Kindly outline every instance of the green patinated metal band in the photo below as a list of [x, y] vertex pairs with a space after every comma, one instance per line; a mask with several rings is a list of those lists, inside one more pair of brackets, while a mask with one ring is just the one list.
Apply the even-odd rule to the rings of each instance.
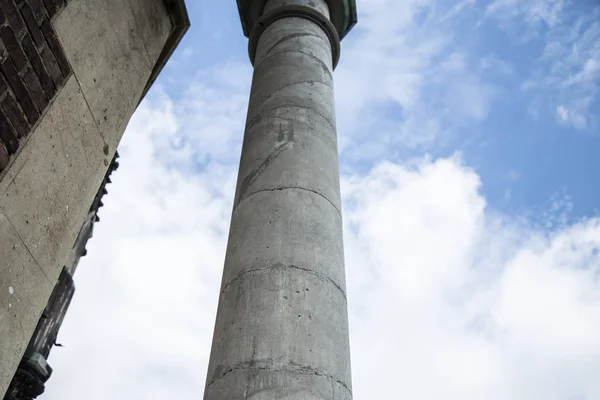
[[333, 66], [335, 70], [340, 58], [341, 48], [340, 39], [337, 30], [329, 19], [319, 12], [311, 7], [300, 5], [288, 5], [288, 6], [277, 8], [263, 15], [255, 24], [249, 38], [249, 54], [251, 62], [254, 65], [259, 39], [266, 29], [275, 22], [281, 19], [295, 17], [309, 20], [320, 26], [326, 33], [331, 43]]
[[[325, 0], [329, 6], [331, 17], [331, 21], [336, 28], [340, 39], [344, 38], [357, 22], [357, 17], [356, 0]], [[268, 0], [237, 0], [237, 3], [244, 34], [245, 36], [249, 37], [255, 23], [259, 18]]]

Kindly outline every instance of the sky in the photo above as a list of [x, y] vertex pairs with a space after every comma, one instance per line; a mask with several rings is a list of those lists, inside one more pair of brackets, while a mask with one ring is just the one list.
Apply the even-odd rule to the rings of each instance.
[[[600, 187], [597, 183], [600, 161], [600, 8], [598, 0], [358, 0], [359, 23], [343, 41], [341, 61], [334, 74], [341, 172], [354, 399], [481, 400], [600, 400]], [[213, 329], [252, 73], [234, 0], [187, 0], [192, 28], [131, 120], [119, 148], [120, 168], [115, 172], [85, 257], [75, 276], [77, 291], [57, 340], [66, 347], [53, 349], [49, 360], [54, 370], [43, 400], [118, 399], [202, 399]]]

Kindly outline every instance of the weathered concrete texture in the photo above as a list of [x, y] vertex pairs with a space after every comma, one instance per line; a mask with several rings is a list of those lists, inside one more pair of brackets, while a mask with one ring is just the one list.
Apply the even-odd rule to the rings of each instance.
[[24, 350], [37, 323], [44, 306], [39, 307], [40, 302], [45, 304], [52, 291], [53, 285], [33, 257], [15, 229], [4, 213], [4, 209], [0, 206], [0, 339], [0, 396], [4, 394], [13, 375]]
[[243, 201], [233, 212], [231, 228], [232, 236], [244, 237], [242, 242], [230, 240], [222, 284], [222, 290], [248, 272], [283, 265], [303, 269], [322, 278], [340, 289], [340, 294], [345, 297], [345, 279], [343, 266], [342, 225], [341, 217], [330, 201], [316, 193], [302, 188], [291, 187], [279, 190], [259, 192]]
[[300, 366], [288, 365], [283, 366], [276, 362], [258, 362], [253, 364], [251, 368], [245, 368], [232, 371], [210, 387], [206, 398], [237, 400], [321, 400], [327, 399], [344, 400], [352, 400], [352, 395], [344, 385], [331, 379], [331, 377], [320, 375], [318, 371], [311, 370]]
[[[0, 394], [4, 392], [19, 361], [64, 264], [64, 260], [73, 244], [86, 212], [104, 175], [105, 144], [91, 115], [75, 78], [71, 77], [12, 165], [0, 185], [0, 209], [6, 222], [14, 232], [14, 248], [8, 249], [7, 258], [0, 258], [0, 278], [5, 286], [17, 285], [21, 282], [36, 285], [20, 292], [21, 300], [19, 309], [11, 309], [7, 300], [0, 295], [0, 320], [12, 329], [10, 334], [0, 336], [11, 339], [0, 341], [0, 377]], [[3, 261], [12, 259], [22, 260], [20, 265], [27, 265], [27, 273]], [[4, 239], [8, 234], [3, 231], [0, 236], [5, 246]], [[40, 290], [34, 290], [38, 284]], [[7, 290], [3, 286], [0, 291]]]
[[147, 0], [127, 0], [130, 2], [134, 15], [139, 33], [149, 60], [153, 65], [158, 59], [173, 28], [171, 20], [165, 6], [165, 1]]
[[0, 396], [4, 394], [62, 269], [72, 254], [72, 248], [132, 113], [137, 105], [155, 66], [172, 31], [173, 25], [163, 0], [70, 0], [65, 9], [53, 19], [53, 26], [73, 73], [48, 107], [46, 113], [28, 137], [21, 142], [21, 148], [4, 172], [0, 180], [0, 336]]
[[16, 159], [10, 172], [16, 172], [10, 179], [10, 184], [2, 194], [0, 205], [5, 208], [7, 216], [20, 234], [21, 237], [51, 281], [55, 282], [62, 268], [61, 261], [67, 250], [65, 243], [73, 243], [81, 222], [102, 178], [105, 167], [103, 163], [107, 157], [103, 151], [105, 145], [75, 79], [71, 78], [49, 111], [36, 130], [41, 133], [32, 138], [27, 144], [27, 149]]
[[0, 5], [0, 143], [0, 173], [8, 164], [10, 159], [6, 157], [18, 152], [19, 146], [44, 114], [46, 108], [71, 74], [70, 66], [49, 20], [64, 7], [64, 1], [46, 1], [44, 5], [41, 1], [27, 0], [1, 0]]
[[171, 22], [165, 9], [159, 10], [155, 5], [153, 9], [164, 13], [157, 16], [147, 9], [139, 9], [159, 2], [155, 0], [71, 0], [68, 6], [55, 20], [56, 31], [61, 41], [93, 115], [111, 152], [112, 157], [130, 117], [135, 109], [145, 86], [151, 74], [156, 59], [150, 59], [149, 53], [156, 57], [158, 45], [162, 49], [170, 32], [165, 26]]
[[[259, 40], [233, 213], [205, 394], [205, 400], [351, 399], [351, 379], [337, 146], [335, 123], [331, 43], [321, 27], [308, 19], [292, 17], [278, 20], [266, 29]], [[266, 11], [292, 4], [310, 6], [328, 16], [325, 0], [269, 0]]]

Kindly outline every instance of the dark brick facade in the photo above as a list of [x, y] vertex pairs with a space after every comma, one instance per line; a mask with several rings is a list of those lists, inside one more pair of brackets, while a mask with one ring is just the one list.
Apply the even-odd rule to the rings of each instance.
[[11, 155], [18, 150], [21, 140], [29, 134], [53, 98], [64, 84], [71, 73], [70, 65], [51, 24], [51, 18], [64, 7], [67, 0], [0, 0], [0, 173], [7, 165]]

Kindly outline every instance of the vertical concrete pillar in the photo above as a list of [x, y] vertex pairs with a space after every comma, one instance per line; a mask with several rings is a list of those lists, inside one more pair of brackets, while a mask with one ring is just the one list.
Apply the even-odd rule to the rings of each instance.
[[326, 0], [268, 0], [250, 38], [250, 54], [255, 67], [238, 180], [204, 400], [351, 399], [351, 379], [337, 148], [332, 71], [339, 54], [339, 37], [329, 19], [329, 9]]

